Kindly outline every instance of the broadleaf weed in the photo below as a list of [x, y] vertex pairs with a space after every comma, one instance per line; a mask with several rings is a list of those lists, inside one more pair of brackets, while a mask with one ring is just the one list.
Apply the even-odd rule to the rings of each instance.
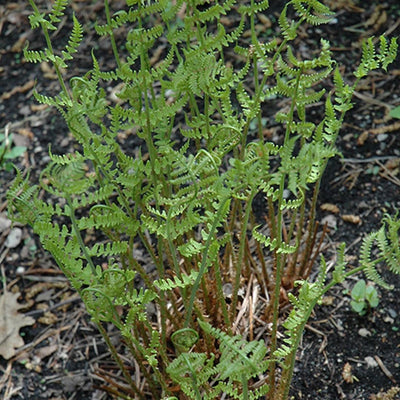
[[[96, 26], [96, 33], [109, 38], [117, 67], [103, 72], [94, 50], [92, 70], [65, 83], [61, 72], [74, 57], [84, 34], [77, 14], [73, 19], [73, 29], [66, 48], [55, 51], [48, 32], [55, 29], [66, 8], [66, 0], [56, 0], [49, 15], [40, 14], [33, 0], [29, 0], [35, 12], [30, 20], [33, 29], [41, 26], [48, 47], [40, 51], [24, 50], [28, 62], [48, 61], [54, 64], [60, 84], [60, 93], [52, 97], [34, 93], [38, 101], [58, 107], [80, 148], [70, 155], [53, 155], [38, 187], [32, 185], [19, 173], [8, 195], [11, 214], [22, 222], [29, 223], [82, 298], [130, 388], [129, 395], [139, 398], [175, 398], [177, 384], [180, 398], [203, 399], [227, 398], [287, 400], [296, 352], [305, 325], [315, 305], [332, 286], [366, 267], [371, 280], [380, 280], [375, 264], [387, 260], [396, 273], [394, 257], [398, 257], [394, 228], [397, 220], [388, 220], [390, 239], [386, 240], [384, 228], [369, 238], [363, 249], [363, 265], [347, 272], [341, 245], [336, 266], [329, 283], [323, 258], [315, 282], [306, 281], [321, 248], [315, 213], [321, 178], [329, 159], [337, 154], [335, 144], [345, 113], [352, 108], [351, 98], [359, 80], [372, 69], [386, 67], [396, 56], [397, 44], [382, 37], [378, 53], [369, 39], [363, 46], [363, 55], [352, 85], [344, 82], [326, 40], [321, 40], [319, 55], [311, 59], [299, 59], [291, 47], [301, 24], [326, 24], [331, 12], [319, 1], [288, 0], [279, 19], [280, 35], [266, 42], [259, 39], [254, 26], [259, 14], [268, 9], [268, 1], [250, 1], [236, 8], [234, 0], [213, 4], [200, 0], [139, 2], [127, 1], [128, 9], [112, 12], [108, 0], [104, 0], [105, 24]], [[267, 140], [262, 131], [271, 117], [265, 114], [269, 101], [280, 96], [288, 104], [274, 116], [284, 132], [281, 145]], [[109, 321], [120, 331], [127, 349], [139, 367], [133, 380], [102, 324]], [[278, 341], [281, 307], [290, 300], [293, 309], [284, 325], [287, 336], [282, 343]], [[266, 226], [255, 217], [253, 202], [258, 194], [266, 198]], [[119, 141], [119, 133], [132, 132], [142, 141], [138, 149], [130, 149]], [[309, 120], [308, 106], [324, 103], [321, 121]], [[228, 29], [219, 21], [226, 13], [234, 13], [238, 26]], [[88, 229], [98, 233], [101, 243], [86, 244], [83, 237]], [[38, 194], [41, 188], [48, 194], [65, 200], [53, 206]], [[119, 50], [114, 34], [117, 29], [127, 32], [123, 50]], [[370, 245], [376, 239], [383, 256], [371, 261]], [[164, 47], [163, 60], [155, 65], [152, 52], [162, 42]], [[321, 86], [332, 76], [334, 89], [327, 94]], [[251, 39], [241, 40], [246, 23], [250, 25]], [[104, 85], [115, 88], [116, 99], [108, 98]], [[143, 280], [142, 288], [135, 284], [136, 276]], [[264, 299], [255, 303], [251, 292]], [[126, 397], [119, 388], [114, 388], [114, 393]], [[264, 328], [263, 338], [254, 336]], [[298, 295], [290, 293], [297, 285]]]
[[23, 155], [26, 150], [26, 146], [13, 146], [13, 136], [10, 132], [10, 124], [7, 124], [4, 128], [4, 133], [0, 133], [0, 167], [7, 171], [11, 171], [13, 167], [11, 161]]

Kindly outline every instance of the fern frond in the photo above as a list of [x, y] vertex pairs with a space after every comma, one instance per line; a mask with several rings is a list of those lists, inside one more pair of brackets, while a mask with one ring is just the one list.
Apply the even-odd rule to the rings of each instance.
[[46, 52], [42, 50], [29, 50], [26, 46], [23, 51], [24, 51], [24, 56], [26, 60], [27, 61], [31, 63], [48, 62], [49, 58]]
[[287, 40], [290, 41], [295, 39], [297, 35], [296, 26], [294, 21], [289, 21], [287, 14], [288, 4], [286, 4], [281, 13], [278, 19], [278, 21], [280, 28], [281, 28], [283, 37]]
[[157, 25], [149, 29], [143, 28], [138, 28], [130, 31], [127, 36], [127, 46], [131, 47], [138, 43], [144, 43], [152, 41], [160, 37], [163, 33], [163, 25]]
[[397, 42], [395, 38], [392, 39], [389, 48], [387, 45], [386, 40], [382, 35], [380, 38], [380, 51], [377, 55], [372, 36], [362, 43], [362, 56], [361, 61], [359, 66], [354, 73], [355, 77], [359, 79], [366, 76], [369, 71], [379, 68], [380, 66], [386, 70], [387, 66], [396, 59], [397, 49]]
[[270, 248], [270, 250], [275, 250], [277, 247], [277, 240], [276, 238], [272, 239], [269, 237], [267, 237], [256, 229], [260, 226], [257, 226], [253, 228], [252, 234], [254, 238], [255, 239], [264, 246]]
[[[302, 18], [310, 24], [313, 25], [318, 25], [323, 24], [328, 22], [330, 18], [334, 13], [326, 6], [320, 2], [316, 0], [306, 0], [308, 1], [300, 0], [293, 0], [291, 3], [297, 12], [300, 16]], [[306, 3], [307, 7], [302, 4]], [[311, 13], [314, 12], [314, 14]]]
[[16, 168], [16, 177], [7, 192], [8, 208], [8, 212], [13, 221], [17, 221], [25, 225], [28, 224], [32, 226], [38, 218], [38, 214], [33, 205], [39, 189], [37, 185], [29, 185], [29, 174], [24, 178], [20, 170]]
[[337, 283], [341, 283], [344, 279], [345, 267], [346, 267], [345, 254], [345, 243], [341, 243], [337, 251], [337, 259], [335, 265], [334, 271], [332, 272], [332, 276], [333, 280]]
[[54, 97], [43, 95], [34, 90], [33, 93], [34, 96], [37, 101], [42, 104], [45, 104], [56, 107], [61, 113], [61, 114], [65, 116], [66, 115], [62, 107], [66, 107], [67, 108], [72, 106], [72, 104], [71, 100], [62, 93], [61, 92], [59, 96]]
[[226, 15], [227, 11], [231, 10], [233, 5], [237, 1], [233, 0], [227, 0], [229, 1], [225, 1], [221, 4], [216, 4], [209, 7], [205, 10], [200, 12], [197, 12], [195, 16], [195, 20], [200, 22], [203, 23], [210, 21], [214, 19], [219, 20], [222, 15]]
[[265, 359], [267, 348], [263, 341], [256, 341], [248, 342], [244, 340], [239, 336], [232, 337], [218, 329], [213, 327], [205, 321], [198, 320], [199, 325], [205, 333], [212, 336], [220, 341], [220, 349], [221, 355], [218, 363], [216, 367], [219, 373], [219, 379], [223, 381], [227, 379], [230, 381], [242, 382], [243, 376], [248, 380], [258, 374], [265, 372], [268, 367], [268, 363]]
[[320, 274], [316, 282], [312, 283], [305, 281], [300, 281], [296, 282], [296, 285], [300, 285], [299, 293], [296, 298], [292, 293], [288, 294], [290, 302], [293, 304], [293, 308], [285, 322], [283, 324], [286, 336], [279, 348], [275, 351], [274, 355], [275, 357], [284, 359], [293, 356], [293, 352], [297, 351], [297, 346], [304, 329], [304, 326], [308, 320], [311, 312], [315, 305], [321, 298], [324, 292], [324, 286], [326, 274], [326, 266], [324, 260], [322, 259]]
[[[376, 262], [371, 260], [372, 248], [375, 242], [379, 236], [379, 231], [368, 234], [363, 240], [360, 250], [360, 263], [363, 267], [366, 275], [368, 279], [385, 288], [386, 289], [390, 289], [393, 287], [386, 283], [381, 276], [375, 267]], [[380, 228], [381, 235], [384, 234], [384, 227]]]
[[386, 259], [389, 265], [391, 272], [395, 273], [400, 275], [400, 242], [399, 240], [400, 220], [397, 215], [393, 218], [388, 215], [384, 215], [383, 222], [387, 227], [387, 235], [388, 245], [385, 251]]
[[114, 240], [113, 242], [104, 244], [105, 243], [97, 243], [91, 248], [87, 248], [88, 255], [94, 257], [103, 257], [114, 256], [124, 254], [128, 251], [128, 243]]
[[238, 12], [243, 15], [249, 15], [260, 13], [268, 9], [269, 7], [269, 1], [267, 0], [262, 0], [258, 2], [254, 1], [251, 5], [242, 5], [238, 8]]
[[52, 161], [54, 164], [65, 165], [75, 162], [79, 163], [83, 163], [85, 161], [85, 157], [81, 153], [77, 152], [59, 155], [57, 155], [53, 154], [51, 150], [51, 146], [49, 146], [49, 156]]
[[72, 54], [76, 53], [79, 46], [83, 38], [83, 30], [82, 26], [74, 15], [73, 16], [73, 26], [71, 34], [69, 38], [68, 43], [65, 48], [65, 50], [62, 50], [63, 59], [65, 60], [69, 60], [73, 59]]
[[[182, 391], [190, 398], [202, 398], [200, 392], [202, 386], [208, 383], [212, 375], [215, 375], [214, 365], [214, 354], [209, 359], [206, 353], [183, 353], [169, 364], [167, 367], [167, 372], [174, 381], [180, 385]], [[206, 392], [202, 394], [206, 397]]]
[[169, 279], [170, 278], [164, 279], [159, 279], [155, 281], [154, 280], [154, 285], [158, 288], [163, 291], [169, 291], [179, 287], [180, 288], [184, 288], [193, 285], [198, 275], [198, 272], [194, 270], [193, 269], [189, 275], [183, 274], [179, 277], [175, 276], [173, 280]]
[[[384, 262], [389, 266], [389, 270], [394, 273], [400, 274], [400, 248], [399, 239], [400, 221], [397, 216], [393, 218], [386, 214], [383, 219], [383, 226], [377, 231], [371, 233], [364, 238], [360, 251], [360, 263], [367, 277], [372, 281], [387, 289], [392, 289], [392, 285], [390, 285], [384, 281], [375, 266], [380, 262]], [[371, 259], [375, 244], [379, 250], [377, 258]]]
[[68, 4], [68, 0], [56, 0], [53, 6], [49, 15], [49, 19], [52, 24], [61, 22], [61, 18], [63, 17], [65, 13], [65, 9]]

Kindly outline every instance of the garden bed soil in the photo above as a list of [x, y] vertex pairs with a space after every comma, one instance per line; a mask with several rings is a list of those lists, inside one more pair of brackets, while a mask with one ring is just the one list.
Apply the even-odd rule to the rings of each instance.
[[[15, 173], [1, 170], [0, 207], [0, 253], [1, 273], [7, 291], [20, 294], [18, 301], [25, 305], [20, 312], [35, 319], [35, 323], [20, 329], [24, 343], [15, 356], [7, 360], [0, 357], [0, 398], [32, 400], [107, 400], [112, 395], [99, 389], [118, 374], [104, 343], [79, 300], [49, 255], [42, 250], [37, 239], [27, 227], [20, 227], [22, 236], [10, 246], [11, 228], [7, 226], [6, 207], [6, 191]], [[363, 82], [356, 95], [354, 109], [348, 113], [338, 144], [343, 156], [330, 160], [322, 185], [318, 218], [329, 223], [330, 228], [326, 237], [325, 256], [328, 261], [334, 259], [337, 246], [343, 240], [347, 245], [346, 257], [350, 265], [356, 266], [360, 242], [367, 233], [378, 229], [384, 213], [394, 215], [400, 207], [400, 125], [388, 116], [388, 109], [399, 104], [400, 82], [400, 64], [398, 60], [387, 73], [375, 72]], [[395, 287], [391, 292], [378, 289], [380, 300], [379, 306], [361, 317], [351, 310], [349, 293], [357, 278], [332, 289], [316, 310], [308, 324], [298, 353], [291, 393], [293, 399], [348, 400], [400, 399], [400, 340], [400, 277], [382, 273]], [[17, 162], [21, 168], [31, 168], [32, 178], [37, 180], [48, 159], [48, 144], [54, 153], [68, 153], [74, 146], [64, 122], [55, 110], [38, 104], [31, 98], [34, 84], [41, 92], [56, 93], [57, 83], [52, 68], [45, 64], [33, 65], [25, 62], [21, 52], [28, 39], [31, 49], [39, 48], [43, 43], [40, 32], [30, 32], [28, 20], [29, 10], [25, 1], [17, 0], [0, 5], [0, 127], [3, 131], [8, 123], [16, 144], [28, 147], [25, 155]], [[400, 34], [400, 4], [398, 0], [374, 1], [330, 1], [337, 14], [329, 25], [302, 31], [301, 40], [297, 40], [298, 52], [317, 47], [321, 36], [330, 41], [335, 55], [348, 79], [359, 58], [362, 38], [385, 33], [389, 36]], [[87, 24], [93, 22], [101, 8], [100, 2], [81, 0], [71, 2], [76, 16]], [[82, 43], [77, 61], [68, 72], [70, 76], [83, 74], [91, 64], [90, 49], [96, 39], [88, 36]], [[61, 30], [53, 32], [53, 40], [62, 44], [71, 26], [71, 18], [64, 17]], [[98, 45], [102, 51], [100, 61], [104, 65], [110, 62], [111, 52], [106, 42], [100, 41]], [[272, 8], [268, 17], [273, 22], [277, 18]], [[272, 2], [277, 10], [281, 2]]]

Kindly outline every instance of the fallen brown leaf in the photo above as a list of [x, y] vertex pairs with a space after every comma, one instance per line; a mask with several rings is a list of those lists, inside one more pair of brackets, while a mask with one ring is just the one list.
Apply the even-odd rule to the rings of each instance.
[[400, 166], [400, 158], [394, 158], [389, 160], [385, 163], [385, 167], [390, 170], [394, 170]]
[[373, 27], [374, 32], [378, 31], [382, 24], [383, 25], [387, 20], [387, 14], [385, 10], [383, 10], [383, 7], [378, 5], [379, 6], [375, 7], [374, 11], [370, 17], [365, 23], [366, 28], [367, 27]]
[[20, 304], [16, 301], [20, 295], [20, 293], [15, 293], [5, 292], [0, 298], [0, 355], [7, 360], [14, 356], [16, 352], [16, 350], [24, 345], [24, 341], [19, 334], [19, 329], [24, 326], [33, 325], [36, 321], [31, 317], [25, 316], [17, 311], [25, 306]]

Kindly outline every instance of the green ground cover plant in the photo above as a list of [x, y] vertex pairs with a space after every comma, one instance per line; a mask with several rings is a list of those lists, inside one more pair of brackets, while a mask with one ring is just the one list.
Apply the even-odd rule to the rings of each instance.
[[4, 133], [0, 133], [0, 167], [8, 171], [13, 170], [13, 165], [11, 161], [23, 155], [26, 150], [26, 146], [13, 146], [13, 138], [12, 134], [9, 134], [9, 125], [6, 125], [4, 129]]
[[[109, 38], [115, 59], [115, 68], [104, 71], [92, 50], [93, 67], [85, 74], [65, 81], [62, 74], [77, 51], [85, 31], [74, 14], [72, 31], [66, 47], [56, 51], [49, 37], [65, 14], [67, 0], [55, 0], [50, 12], [44, 13], [30, 0], [33, 12], [30, 18], [32, 29], [42, 28], [47, 47], [38, 51], [24, 50], [27, 61], [52, 63], [59, 79], [60, 91], [54, 98], [35, 92], [37, 101], [57, 107], [80, 148], [70, 154], [50, 154], [51, 161], [42, 172], [39, 185], [32, 185], [20, 171], [8, 194], [10, 214], [18, 221], [30, 225], [81, 297], [125, 378], [125, 386], [117, 385], [109, 390], [119, 398], [184, 399], [288, 399], [297, 348], [305, 325], [315, 305], [332, 286], [363, 270], [369, 279], [387, 288], [375, 267], [385, 261], [393, 272], [399, 273], [398, 218], [385, 217], [383, 228], [364, 240], [360, 266], [348, 271], [344, 258], [344, 245], [339, 248], [335, 268], [329, 273], [321, 255], [315, 280], [308, 279], [321, 247], [315, 213], [321, 178], [329, 159], [338, 154], [335, 144], [345, 113], [352, 108], [351, 97], [359, 81], [372, 70], [386, 67], [396, 58], [397, 42], [381, 37], [375, 47], [372, 37], [364, 42], [361, 60], [351, 84], [345, 82], [325, 40], [321, 39], [319, 52], [311, 59], [300, 59], [291, 46], [302, 24], [317, 25], [328, 22], [332, 12], [318, 0], [288, 0], [279, 18], [280, 37], [258, 38], [255, 27], [258, 17], [269, 8], [268, 1], [235, 2], [181, 1], [127, 1], [126, 9], [111, 11], [108, 0], [104, 1], [104, 23], [94, 26], [98, 35]], [[275, 120], [283, 128], [282, 142], [273, 142], [263, 135], [265, 106], [276, 97], [287, 100], [287, 107], [276, 111]], [[134, 378], [110, 339], [104, 323], [112, 323], [123, 337], [126, 351], [139, 367]], [[256, 195], [266, 197], [266, 225], [257, 220], [252, 204]], [[255, 287], [266, 301], [251, 306], [245, 288]], [[133, 150], [118, 138], [121, 133], [135, 135], [142, 144]], [[321, 121], [311, 121], [308, 114], [309, 105], [323, 104]], [[158, 43], [164, 43], [162, 62], [153, 66], [150, 58]], [[234, 12], [238, 25], [227, 30], [220, 18]], [[256, 316], [255, 326], [239, 323], [243, 314]], [[283, 323], [281, 309], [289, 300], [292, 310]], [[87, 231], [96, 233], [96, 243], [85, 243]], [[251, 39], [241, 40], [245, 27], [250, 28]], [[114, 89], [117, 99], [108, 97], [105, 87]], [[256, 327], [265, 327], [262, 337], [255, 337]], [[328, 79], [334, 88], [328, 92], [323, 88]], [[116, 31], [127, 33], [122, 44]], [[278, 333], [283, 325], [285, 338], [278, 340]], [[370, 257], [377, 246], [378, 257]], [[138, 276], [144, 284], [137, 285]]]
[[379, 302], [379, 296], [377, 291], [375, 287], [370, 284], [366, 284], [365, 279], [361, 279], [356, 282], [351, 291], [351, 300], [350, 304], [353, 310], [361, 316], [366, 314], [370, 309], [378, 306]]

